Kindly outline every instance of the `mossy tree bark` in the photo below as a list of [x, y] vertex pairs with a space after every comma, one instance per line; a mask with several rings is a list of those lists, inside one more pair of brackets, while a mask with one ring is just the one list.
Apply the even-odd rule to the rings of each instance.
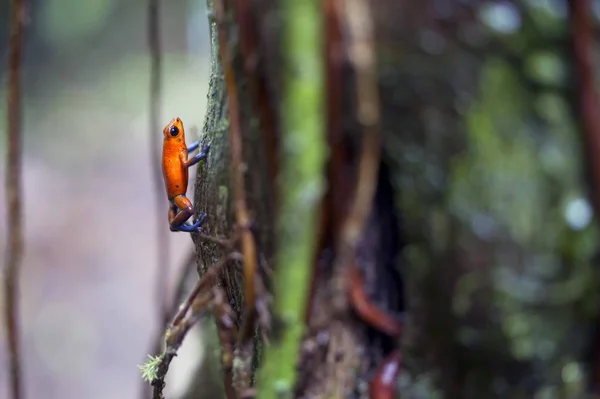
[[[598, 274], [595, 262], [599, 236], [591, 203], [582, 138], [571, 84], [574, 78], [570, 62], [567, 20], [562, 13], [510, 1], [498, 6], [484, 1], [442, 5], [436, 1], [370, 0], [375, 21], [382, 122], [382, 158], [374, 202], [360, 245], [361, 260], [369, 266], [365, 289], [385, 310], [396, 311], [402, 308], [405, 285], [408, 313], [402, 344], [405, 365], [399, 381], [402, 398], [563, 397], [585, 396], [590, 368], [588, 363], [597, 305]], [[384, 339], [349, 312], [340, 315], [331, 310], [330, 293], [335, 245], [355, 188], [361, 133], [354, 116], [352, 66], [344, 62], [335, 85], [327, 74], [324, 109], [330, 131], [334, 111], [338, 113], [340, 135], [327, 137], [330, 162], [325, 176], [328, 190], [320, 208], [310, 210], [322, 223], [311, 227], [313, 237], [321, 239], [314, 257], [319, 274], [312, 290], [312, 311], [303, 349], [278, 360], [291, 367], [299, 356], [296, 395], [361, 397], [377, 363], [398, 343]], [[242, 8], [237, 2], [224, 0], [232, 14], [227, 22], [235, 42], [231, 46], [242, 108], [247, 190], [262, 258], [276, 272], [287, 265], [276, 262], [275, 254], [286, 241], [276, 239], [278, 210], [288, 191], [301, 190], [302, 180], [279, 183], [274, 177], [286, 167], [272, 153], [280, 153], [281, 139], [295, 126], [279, 126], [285, 102], [286, 59], [300, 43], [280, 44], [285, 28], [280, 17], [284, 11], [272, 0], [249, 1], [243, 18], [234, 14]], [[213, 27], [213, 67], [204, 135], [214, 143], [206, 168], [198, 168], [195, 209], [207, 211], [209, 234], [228, 234], [232, 222], [225, 94]], [[238, 314], [243, 310], [242, 276], [232, 269], [222, 282], [228, 290], [230, 304]], [[223, 255], [215, 245], [197, 242], [199, 274]], [[337, 23], [324, 7], [325, 32], [307, 37], [334, 41], [331, 25]], [[274, 319], [274, 344], [285, 335], [285, 322]], [[273, 292], [299, 289], [283, 278]], [[278, 384], [278, 376], [265, 375], [262, 384]], [[493, 17], [513, 15], [503, 26]], [[288, 228], [303, 221], [290, 218]], [[307, 29], [322, 30], [309, 23]], [[301, 58], [295, 69], [302, 71]]]

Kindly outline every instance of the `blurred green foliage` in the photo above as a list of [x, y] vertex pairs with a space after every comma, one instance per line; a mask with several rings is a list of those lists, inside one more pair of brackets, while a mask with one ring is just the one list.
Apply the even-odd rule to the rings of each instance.
[[[406, 394], [418, 398], [433, 398], [442, 389], [452, 397], [573, 397], [584, 392], [588, 371], [585, 356], [598, 307], [598, 274], [595, 258], [600, 249], [597, 221], [592, 207], [581, 134], [573, 107], [565, 10], [551, 1], [489, 2], [477, 10], [480, 26], [468, 28], [468, 38], [462, 27], [474, 22], [455, 14], [445, 20], [446, 45], [433, 52], [424, 47], [385, 49], [403, 56], [384, 60], [382, 84], [385, 99], [384, 126], [388, 132], [385, 148], [394, 166], [394, 180], [408, 244], [403, 254], [401, 267], [406, 271], [412, 314], [405, 338], [406, 372], [401, 381]], [[402, 36], [392, 43], [401, 47]], [[414, 104], [415, 92], [421, 102]]]

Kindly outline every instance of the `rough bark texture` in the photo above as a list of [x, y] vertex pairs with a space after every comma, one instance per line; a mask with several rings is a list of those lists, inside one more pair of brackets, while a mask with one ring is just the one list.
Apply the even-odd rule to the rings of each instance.
[[[208, 217], [203, 227], [203, 233], [208, 235], [226, 237], [231, 234], [234, 224], [233, 214], [231, 208], [230, 185], [230, 162], [228, 132], [227, 104], [222, 71], [218, 57], [218, 42], [215, 23], [211, 20], [210, 26], [211, 46], [211, 67], [202, 142], [210, 141], [211, 147], [207, 160], [197, 168], [194, 198], [194, 204], [197, 218], [201, 212], [206, 212]], [[243, 304], [242, 277], [234, 262], [230, 262], [217, 283], [225, 289], [230, 306], [236, 314], [241, 314]], [[194, 238], [196, 248], [198, 276], [202, 277], [209, 267], [226, 255], [219, 245]], [[207, 355], [204, 364], [209, 364], [212, 371], [222, 362], [214, 319], [210, 317], [205, 324]], [[222, 385], [223, 379], [213, 373], [210, 377], [220, 382], [221, 387], [220, 398], [225, 395]], [[190, 392], [190, 396], [197, 395], [203, 396], [203, 388], [195, 392]], [[213, 6], [212, 1], [207, 0], [207, 8], [212, 11]], [[218, 366], [219, 374], [223, 374]]]
[[[211, 13], [211, 73], [209, 84], [208, 102], [203, 130], [203, 140], [211, 140], [211, 149], [205, 167], [199, 167], [196, 178], [195, 207], [197, 213], [204, 211], [209, 215], [203, 227], [204, 233], [214, 236], [231, 236], [235, 223], [233, 198], [231, 193], [230, 156], [228, 134], [229, 125], [224, 80], [219, 54], [217, 27]], [[261, 145], [260, 134], [255, 118], [252, 99], [248, 98], [244, 88], [247, 84], [243, 76], [243, 69], [237, 52], [232, 51], [240, 93], [242, 124], [245, 128], [244, 145], [244, 159], [248, 167], [245, 174], [245, 184], [248, 206], [252, 213], [253, 223], [251, 227], [256, 236], [261, 262], [269, 262], [272, 256], [273, 240], [273, 206], [271, 192], [267, 178], [270, 174], [267, 164], [268, 160]], [[244, 299], [241, 269], [240, 265], [231, 261], [219, 282], [225, 289], [229, 303], [236, 316], [236, 322], [238, 329], [242, 326], [244, 311]], [[236, 378], [252, 378], [260, 355], [260, 343], [254, 327], [251, 326], [250, 334], [254, 335], [254, 354], [247, 349], [236, 353], [235, 368], [234, 373]], [[198, 258], [198, 272], [201, 277], [210, 266], [217, 262], [225, 254], [218, 245], [195, 239]], [[213, 0], [207, 0], [208, 10], [214, 10]], [[227, 26], [233, 30], [234, 25], [228, 20]], [[221, 361], [217, 358], [212, 358], [216, 363]]]
[[[402, 398], [560, 398], [585, 397], [589, 368], [587, 361], [597, 304], [598, 273], [595, 260], [600, 237], [590, 209], [589, 190], [580, 135], [569, 88], [572, 78], [568, 62], [566, 18], [519, 2], [504, 2], [519, 18], [520, 27], [504, 34], [485, 24], [486, 1], [463, 2], [370, 0], [375, 19], [383, 125], [383, 156], [377, 193], [360, 250], [362, 261], [369, 266], [365, 290], [385, 309], [396, 311], [404, 308], [402, 272], [409, 310], [403, 339], [404, 369], [399, 382]], [[319, 277], [315, 284], [310, 328], [301, 357], [297, 396], [364, 397], [366, 384], [379, 360], [397, 344], [372, 331], [351, 314], [332, 318], [328, 303], [334, 241], [352, 194], [359, 140], [353, 113], [351, 76], [345, 63], [336, 77], [338, 86], [328, 80], [329, 104], [339, 100], [341, 135], [330, 137], [329, 191], [320, 211], [328, 214], [331, 232], [315, 231], [315, 237], [329, 236], [319, 244], [321, 252], [315, 255]], [[267, 264], [273, 264], [276, 197], [269, 137], [261, 136], [259, 120], [265, 120], [251, 87], [266, 87], [276, 115], [282, 94], [279, 43], [281, 25], [271, 0], [250, 0], [251, 16], [258, 49], [257, 80], [268, 78], [266, 83], [249, 82], [244, 58], [236, 46], [236, 65], [245, 129], [244, 157], [249, 167], [246, 184], [250, 209], [254, 212], [261, 252]], [[196, 209], [208, 212], [210, 234], [227, 234], [231, 228], [225, 98], [213, 44], [213, 68], [205, 134], [214, 142], [207, 168], [199, 168], [195, 195]], [[231, 272], [225, 280], [232, 308], [242, 311], [241, 275]], [[199, 274], [222, 255], [215, 246], [197, 242]], [[318, 335], [327, 332], [327, 345], [320, 343]]]

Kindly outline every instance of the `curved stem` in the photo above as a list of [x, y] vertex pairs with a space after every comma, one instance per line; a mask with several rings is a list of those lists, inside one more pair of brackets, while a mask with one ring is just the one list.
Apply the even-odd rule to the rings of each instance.
[[8, 210], [7, 220], [8, 224], [8, 239], [6, 253], [6, 262], [4, 271], [5, 319], [6, 334], [8, 342], [8, 367], [10, 375], [10, 382], [11, 398], [20, 399], [24, 396], [22, 386], [19, 337], [19, 306], [18, 295], [19, 271], [23, 253], [22, 203], [23, 199], [22, 178], [22, 136], [21, 87], [20, 82], [21, 74], [22, 48], [25, 13], [25, 0], [11, 0], [11, 25], [9, 49], [8, 80], [7, 114], [8, 148], [6, 174], [6, 199]]

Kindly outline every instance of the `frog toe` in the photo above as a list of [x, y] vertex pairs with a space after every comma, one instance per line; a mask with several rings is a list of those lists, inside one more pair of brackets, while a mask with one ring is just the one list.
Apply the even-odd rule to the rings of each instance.
[[184, 224], [178, 227], [178, 231], [190, 232], [194, 232], [199, 231], [207, 216], [207, 214], [203, 212], [200, 216], [193, 224], [189, 225], [188, 224]]

